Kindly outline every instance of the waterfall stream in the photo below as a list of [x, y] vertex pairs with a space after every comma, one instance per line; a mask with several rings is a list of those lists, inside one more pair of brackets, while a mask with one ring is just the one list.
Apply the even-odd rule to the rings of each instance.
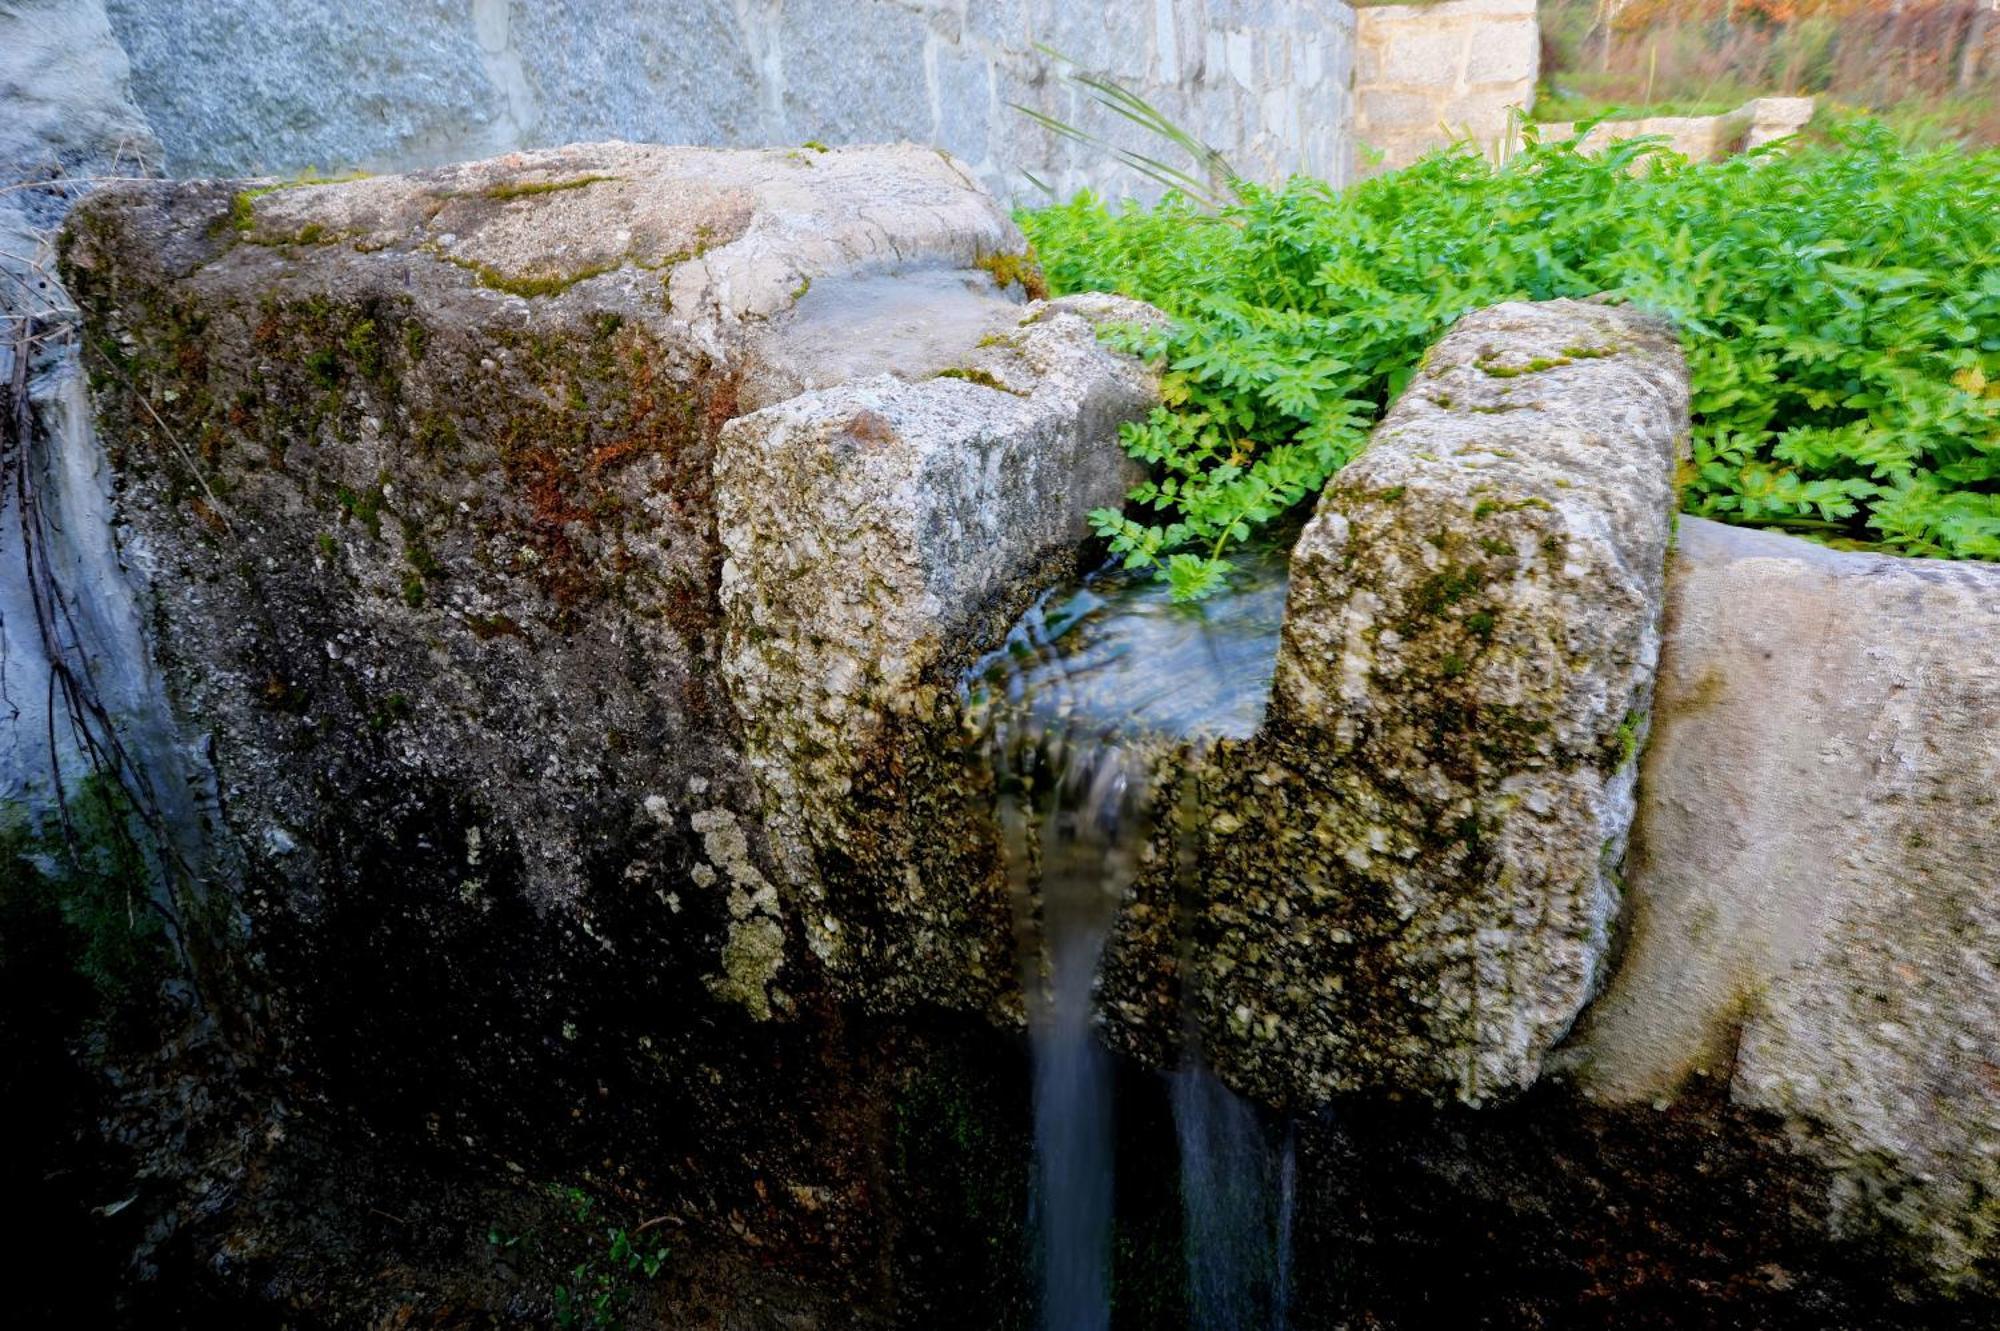
[[1255, 1109], [1195, 1062], [1172, 1074], [1171, 1097], [1180, 1153], [1190, 1324], [1194, 1331], [1283, 1331], [1289, 1287], [1289, 1253], [1295, 1159], [1289, 1128], [1276, 1140]]
[[[1112, 1057], [1096, 1036], [1093, 997], [1098, 966], [1154, 825], [1147, 780], [1156, 762], [1182, 747], [1249, 735], [1260, 722], [1269, 692], [1286, 592], [1285, 546], [1275, 542], [1240, 554], [1229, 593], [1199, 606], [1174, 606], [1160, 583], [1110, 569], [1048, 594], [1017, 623], [1005, 645], [971, 670], [965, 688], [993, 760], [1019, 921], [1033, 1060], [1035, 1160], [1032, 1206], [1045, 1331], [1104, 1331], [1112, 1325], [1115, 1152]], [[1292, 1168], [1289, 1141], [1205, 1070], [1193, 1035], [1169, 1091], [1179, 1144], [1189, 1324], [1196, 1331], [1274, 1331], [1284, 1326]]]

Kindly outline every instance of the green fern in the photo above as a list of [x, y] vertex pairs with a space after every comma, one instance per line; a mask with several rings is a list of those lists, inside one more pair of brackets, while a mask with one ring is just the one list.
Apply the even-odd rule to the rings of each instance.
[[1176, 317], [1170, 330], [1122, 330], [1118, 342], [1161, 366], [1165, 406], [1123, 431], [1124, 446], [1151, 469], [1126, 510], [1094, 514], [1095, 527], [1130, 566], [1153, 568], [1189, 599], [1221, 586], [1220, 554], [1276, 515], [1310, 498], [1360, 446], [1383, 408], [1406, 385], [1425, 349], [1464, 313], [1496, 302], [1605, 294], [1670, 315], [1684, 331], [1693, 379], [1693, 466], [1684, 497], [1690, 511], [1733, 522], [1788, 528], [1824, 540], [1957, 558], [2000, 558], [2000, 151], [1906, 150], [1880, 125], [1840, 128], [1828, 145], [1695, 166], [1643, 140], [1591, 157], [1571, 142], [1535, 143], [1500, 167], [1462, 146], [1341, 192], [1305, 178], [1269, 190], [1232, 178], [1229, 190], [1175, 192], [1155, 207], [1112, 209], [1090, 196], [1021, 215], [1056, 291], [1113, 290], [1154, 303]]

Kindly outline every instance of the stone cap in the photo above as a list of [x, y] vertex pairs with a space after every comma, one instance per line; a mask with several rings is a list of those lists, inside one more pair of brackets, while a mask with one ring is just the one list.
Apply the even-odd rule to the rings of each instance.
[[251, 182], [231, 199], [229, 225], [247, 243], [296, 249], [337, 243], [364, 255], [425, 256], [464, 271], [464, 283], [523, 299], [559, 297], [577, 288], [605, 296], [621, 290], [715, 343], [746, 323], [787, 311], [820, 278], [899, 266], [972, 268], [998, 254], [1019, 254], [1026, 244], [1008, 216], [964, 166], [942, 152], [910, 144], [822, 149], [730, 150], [642, 145], [613, 141], [518, 153], [426, 171], [332, 182]]

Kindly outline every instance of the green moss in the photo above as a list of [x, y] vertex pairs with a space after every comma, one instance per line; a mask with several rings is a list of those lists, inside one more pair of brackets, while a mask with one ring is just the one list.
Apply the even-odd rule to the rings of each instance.
[[410, 433], [410, 442], [416, 445], [416, 452], [431, 461], [458, 452], [458, 424], [448, 416], [423, 416]]
[[1548, 501], [1538, 496], [1531, 496], [1524, 499], [1508, 502], [1482, 498], [1475, 506], [1473, 516], [1476, 521], [1493, 515], [1533, 509], [1552, 511], [1554, 506]]
[[66, 964], [90, 982], [107, 1009], [123, 1002], [144, 1002], [168, 973], [172, 955], [164, 921], [148, 893], [156, 874], [137, 838], [137, 815], [130, 799], [114, 780], [92, 773], [66, 799], [68, 832], [36, 829], [18, 809], [7, 809], [0, 825], [0, 915], [10, 920], [24, 912], [48, 913], [58, 920], [67, 951]]
[[340, 487], [336, 492], [336, 501], [350, 518], [360, 521], [372, 539], [380, 537], [382, 515], [385, 499], [382, 487], [378, 484], [375, 488], [366, 492], [358, 493], [347, 487]]
[[978, 368], [949, 368], [937, 372], [932, 378], [959, 380], [1016, 396], [1027, 396], [1018, 390], [1012, 388], [986, 370]]
[[1384, 502], [1397, 502], [1406, 495], [1406, 486], [1395, 486], [1384, 489], [1377, 494], [1376, 498]]
[[619, 179], [618, 177], [603, 175], [587, 175], [558, 181], [527, 181], [504, 182], [490, 186], [481, 191], [482, 197], [497, 201], [507, 201], [585, 188], [594, 184]]
[[1466, 624], [1467, 631], [1483, 641], [1490, 641], [1495, 627], [1495, 617], [1491, 612], [1479, 611], [1467, 617]]
[[1623, 720], [1612, 738], [1612, 747], [1616, 757], [1615, 768], [1622, 768], [1630, 764], [1637, 755], [1640, 731], [1646, 721], [1646, 715], [1641, 709], [1632, 709]]
[[440, 257], [460, 268], [472, 272], [481, 286], [526, 298], [548, 297], [559, 294], [582, 282], [616, 270], [621, 264], [615, 261], [588, 266], [570, 273], [522, 276], [510, 276], [482, 262], [438, 251]]
[[246, 243], [268, 246], [308, 246], [334, 244], [347, 239], [347, 233], [329, 228], [316, 221], [306, 222], [295, 232], [259, 232], [251, 229], [247, 222], [236, 226]]
[[1445, 569], [1427, 578], [1418, 586], [1414, 598], [1414, 607], [1418, 614], [1426, 618], [1433, 618], [1448, 608], [1478, 593], [1485, 580], [1480, 570], [1448, 565]]
[[405, 352], [411, 362], [416, 363], [423, 360], [428, 348], [429, 334], [425, 327], [415, 319], [408, 319], [403, 323], [402, 338]]
[[406, 531], [405, 538], [405, 556], [412, 569], [421, 577], [428, 580], [441, 578], [444, 573], [443, 565], [431, 549], [418, 534]]
[[809, 139], [801, 145], [804, 149], [823, 154], [831, 151], [826, 144], [816, 139]]
[[[309, 170], [297, 177], [269, 185], [251, 187], [233, 194], [226, 219], [229, 228], [240, 234], [250, 233], [256, 225], [255, 201], [267, 195], [289, 189], [343, 183], [366, 178], [369, 173], [357, 171], [330, 177], [321, 177]], [[316, 223], [309, 223], [293, 236], [296, 243], [322, 243], [321, 237], [340, 238]], [[299, 239], [310, 230], [315, 239]]]
[[336, 541], [330, 533], [322, 532], [316, 536], [316, 544], [321, 555], [330, 561], [337, 557], [338, 549]]
[[1049, 296], [1048, 283], [1041, 267], [1031, 251], [1019, 254], [995, 253], [981, 256], [974, 265], [989, 274], [1000, 289], [1018, 284], [1030, 300], [1043, 300]]
[[1528, 719], [1518, 708], [1504, 705], [1479, 707], [1469, 721], [1466, 732], [1474, 737], [1475, 748], [1482, 758], [1498, 767], [1516, 768], [1540, 752], [1543, 740], [1552, 727], [1545, 718]]
[[320, 387], [331, 390], [339, 387], [344, 377], [338, 352], [330, 347], [316, 349], [304, 358], [304, 366], [310, 376]]
[[374, 320], [364, 318], [352, 325], [343, 341], [343, 346], [359, 371], [369, 380], [380, 380], [386, 368], [386, 359]]
[[380, 733], [409, 718], [413, 713], [413, 707], [409, 699], [399, 692], [392, 692], [384, 697], [380, 705], [371, 712], [368, 722], [370, 729]]
[[1478, 360], [1475, 366], [1492, 378], [1509, 379], [1529, 374], [1542, 372], [1574, 363], [1568, 356], [1554, 358], [1536, 357], [1521, 366], [1510, 366], [1483, 359]]

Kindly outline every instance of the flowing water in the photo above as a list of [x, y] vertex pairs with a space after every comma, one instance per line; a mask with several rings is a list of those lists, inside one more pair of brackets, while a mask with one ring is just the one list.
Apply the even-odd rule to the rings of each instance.
[[[1114, 1151], [1111, 1058], [1093, 1032], [1093, 990], [1100, 957], [1153, 825], [1146, 786], [1153, 760], [1170, 748], [1250, 735], [1262, 718], [1270, 687], [1286, 590], [1285, 546], [1275, 542], [1240, 554], [1229, 593], [1198, 606], [1176, 606], [1152, 579], [1107, 570], [1045, 596], [1016, 626], [1003, 648], [974, 667], [966, 681], [968, 705], [982, 719], [997, 778], [1020, 927], [1034, 1069], [1035, 1185], [1032, 1207], [1047, 1331], [1105, 1331], [1111, 1318]], [[1193, 1041], [1170, 1090], [1180, 1148], [1190, 1324], [1197, 1331], [1260, 1331], [1284, 1324], [1292, 1170], [1288, 1138], [1276, 1139], [1256, 1111], [1201, 1068], [1198, 1042]]]
[[1172, 1074], [1171, 1097], [1180, 1153], [1190, 1324], [1194, 1331], [1250, 1331], [1251, 1327], [1283, 1331], [1289, 1288], [1289, 1251], [1295, 1170], [1293, 1139], [1288, 1127], [1276, 1138], [1251, 1104], [1237, 1096], [1196, 1062]]

